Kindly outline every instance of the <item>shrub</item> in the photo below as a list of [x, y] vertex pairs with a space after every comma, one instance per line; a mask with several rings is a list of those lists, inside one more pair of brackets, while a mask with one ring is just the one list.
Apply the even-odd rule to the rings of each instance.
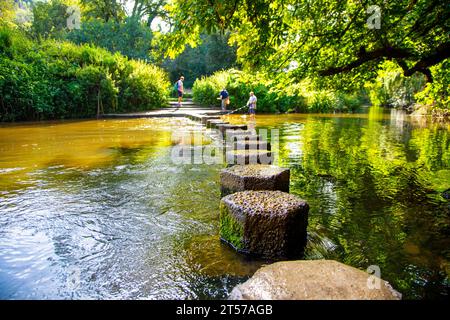
[[371, 82], [366, 83], [365, 87], [369, 90], [369, 97], [373, 105], [377, 106], [398, 107], [408, 107], [416, 102], [414, 96], [424, 88], [425, 82], [425, 77], [421, 74], [417, 74], [417, 73], [410, 77], [405, 77], [401, 68], [392, 61], [386, 61], [378, 71], [376, 79]]
[[83, 117], [93, 117], [99, 112], [133, 111], [161, 107], [166, 105], [169, 85], [168, 78], [162, 69], [141, 61], [131, 60], [117, 53], [113, 54], [105, 50], [89, 45], [79, 46], [71, 43], [52, 40], [33, 42], [17, 31], [2, 27], [0, 31], [0, 121], [10, 121]]
[[319, 90], [315, 90], [307, 79], [299, 83], [277, 83], [268, 79], [264, 74], [250, 74], [234, 69], [229, 70], [217, 72], [209, 77], [204, 77], [195, 81], [193, 88], [193, 99], [196, 103], [207, 106], [218, 106], [220, 103], [217, 99], [222, 88], [226, 87], [230, 95], [230, 99], [232, 108], [236, 108], [244, 106], [248, 100], [249, 92], [253, 91], [258, 98], [257, 109], [261, 112], [319, 112], [342, 111], [355, 111], [362, 103], [361, 95], [338, 92]]

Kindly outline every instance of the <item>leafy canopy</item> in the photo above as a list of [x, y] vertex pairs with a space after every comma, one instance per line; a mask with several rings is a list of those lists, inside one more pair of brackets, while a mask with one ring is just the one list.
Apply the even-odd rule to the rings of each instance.
[[449, 32], [450, 28], [450, 7], [445, 1], [433, 0], [402, 0], [394, 1], [372, 0], [274, 0], [173, 0], [166, 7], [171, 25], [171, 32], [159, 36], [165, 55], [172, 57], [182, 52], [186, 44], [193, 46], [198, 45], [199, 33], [230, 30], [232, 34], [230, 41], [238, 45], [238, 58], [247, 68], [264, 70], [273, 74], [286, 74], [295, 78], [330, 76], [334, 82], [333, 76], [346, 74], [348, 82], [359, 82], [376, 76], [376, 67], [385, 60], [393, 60], [402, 68], [405, 76], [410, 76], [417, 72], [423, 73], [429, 82], [433, 81], [430, 67], [444, 61], [450, 54]]

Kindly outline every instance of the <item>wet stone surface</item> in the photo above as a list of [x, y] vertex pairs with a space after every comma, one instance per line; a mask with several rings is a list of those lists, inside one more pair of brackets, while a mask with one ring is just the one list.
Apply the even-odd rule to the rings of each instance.
[[202, 124], [205, 125], [207, 124], [208, 120], [219, 120], [222, 118], [219, 116], [203, 116], [201, 120]]
[[241, 191], [252, 190], [278, 190], [286, 192], [289, 192], [290, 170], [288, 169], [270, 165], [250, 164], [252, 165], [236, 165], [222, 170], [220, 174], [221, 194], [223, 196]]
[[247, 129], [247, 125], [243, 125], [227, 124], [217, 124], [216, 127], [223, 133], [224, 133], [230, 130], [245, 130]]
[[240, 150], [234, 150], [226, 152], [226, 163], [229, 165], [243, 165], [258, 164], [269, 165], [273, 163], [273, 156], [270, 150], [261, 150], [257, 149], [257, 150], [242, 149]]
[[279, 262], [260, 268], [248, 281], [235, 287], [228, 298], [234, 300], [401, 300], [401, 294], [394, 290], [386, 281], [374, 277], [363, 271], [332, 260], [312, 260], [308, 261], [291, 261]]
[[218, 125], [228, 124], [228, 122], [218, 119], [214, 119], [212, 120], [207, 120], [207, 127], [211, 128], [215, 128]]
[[233, 150], [266, 150], [270, 151], [271, 150], [271, 146], [270, 142], [262, 140], [247, 140], [243, 139], [241, 140], [235, 141], [232, 145]]
[[222, 198], [220, 206], [220, 235], [222, 239], [239, 251], [249, 254], [273, 258], [285, 257], [289, 258], [301, 256], [306, 242], [306, 232], [309, 207], [307, 203], [296, 196], [280, 191], [244, 191], [232, 194]]

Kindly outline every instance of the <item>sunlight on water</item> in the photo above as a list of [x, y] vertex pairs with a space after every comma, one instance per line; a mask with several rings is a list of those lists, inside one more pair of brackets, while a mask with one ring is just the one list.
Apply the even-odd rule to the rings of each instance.
[[[157, 119], [67, 121], [2, 125], [0, 132], [0, 297], [11, 299], [61, 298], [166, 299], [225, 298], [235, 285], [251, 276], [262, 264], [271, 262], [241, 256], [218, 240], [219, 172], [223, 165], [174, 164], [170, 159], [172, 147], [177, 144], [189, 145], [195, 136], [178, 134], [184, 132], [202, 134], [204, 128], [186, 119]], [[374, 109], [365, 114], [341, 115], [258, 115], [254, 123], [239, 115], [228, 116], [228, 120], [260, 128], [276, 128], [280, 130], [280, 163], [291, 168], [291, 191], [307, 200], [311, 206], [306, 259], [336, 259], [364, 270], [370, 265], [379, 265], [383, 277], [408, 298], [434, 298], [447, 296], [449, 283], [449, 203], [444, 196], [450, 187], [450, 131], [448, 127], [411, 119], [400, 112], [385, 113]]]

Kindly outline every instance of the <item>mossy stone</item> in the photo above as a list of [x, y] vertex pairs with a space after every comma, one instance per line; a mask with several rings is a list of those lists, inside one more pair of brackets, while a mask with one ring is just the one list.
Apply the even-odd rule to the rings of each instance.
[[299, 257], [303, 252], [306, 241], [306, 232], [309, 207], [306, 202], [294, 195], [279, 191], [245, 191], [232, 194], [222, 198], [220, 208], [220, 235], [222, 239], [230, 244], [240, 252], [271, 258], [287, 257]]

